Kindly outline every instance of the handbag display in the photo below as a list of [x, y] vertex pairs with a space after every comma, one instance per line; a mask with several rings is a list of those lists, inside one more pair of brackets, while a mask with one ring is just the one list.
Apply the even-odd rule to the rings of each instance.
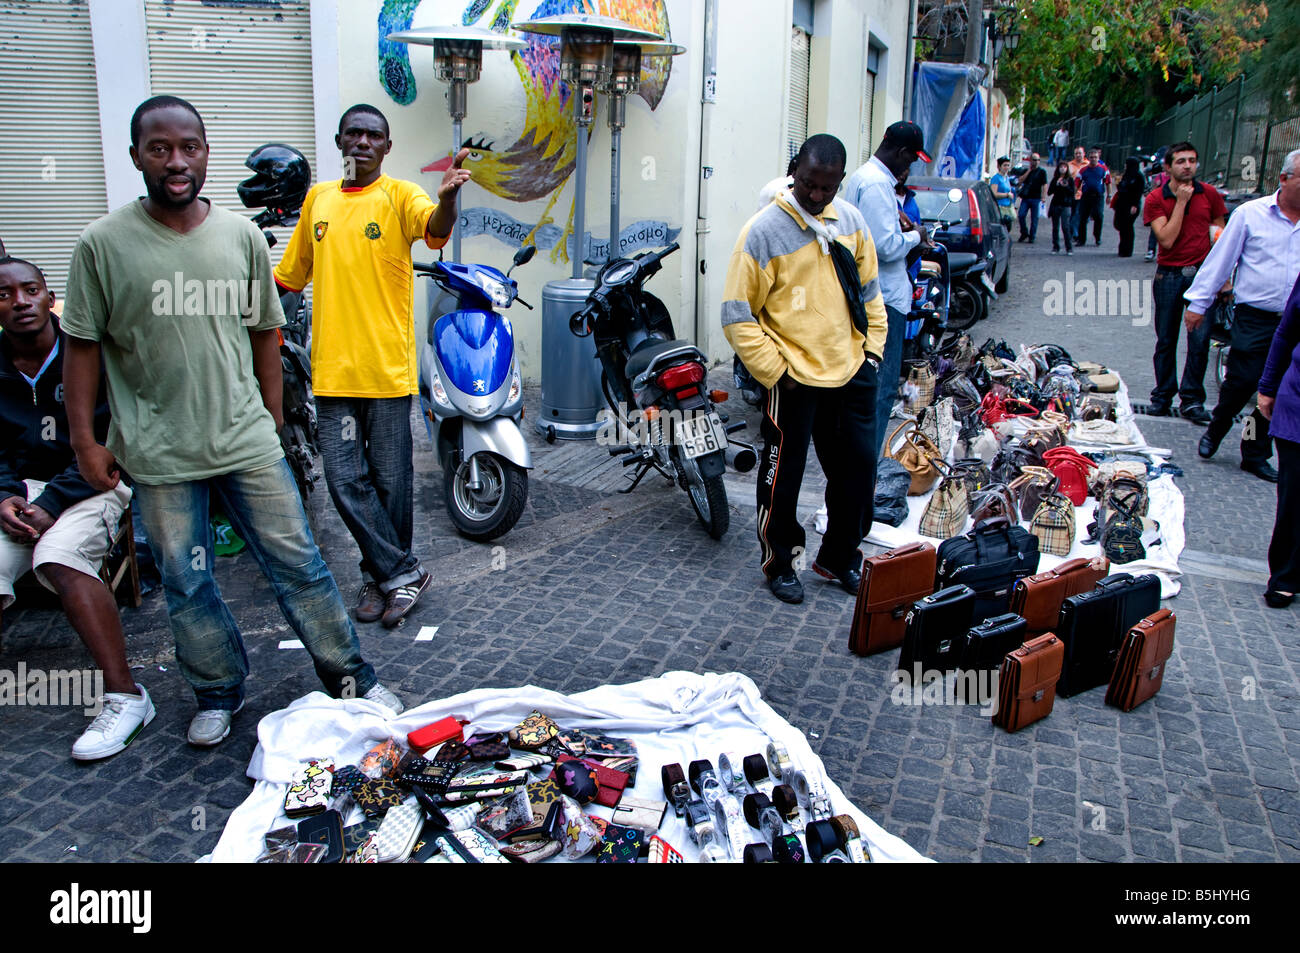
[[940, 457], [945, 459], [951, 450], [956, 439], [956, 427], [954, 411], [955, 401], [950, 397], [944, 397], [937, 400], [929, 406], [921, 409], [918, 419], [918, 425], [922, 433], [938, 447]]
[[1044, 463], [1060, 480], [1059, 490], [1076, 506], [1082, 505], [1088, 495], [1088, 472], [1096, 467], [1095, 463], [1069, 446], [1049, 450], [1043, 455]]
[[[888, 456], [903, 465], [912, 477], [908, 495], [921, 495], [929, 491], [941, 474], [935, 462], [942, 457], [936, 445], [920, 433], [915, 422], [907, 420], [891, 434], [886, 445]], [[903, 433], [903, 443], [897, 449], [893, 449], [894, 440]]]
[[1161, 687], [1166, 663], [1172, 653], [1175, 633], [1176, 617], [1170, 609], [1163, 608], [1139, 622], [1128, 631], [1117, 661], [1105, 698], [1106, 703], [1128, 712], [1156, 694]]
[[939, 539], [945, 539], [960, 534], [964, 529], [969, 510], [969, 492], [965, 478], [951, 473], [941, 481], [928, 500], [920, 520], [918, 530], [921, 535]]
[[1061, 607], [1065, 599], [1092, 589], [1109, 574], [1109, 560], [1101, 556], [1090, 559], [1078, 558], [1065, 562], [1053, 569], [1018, 580], [1014, 587], [1010, 604], [1011, 610], [1025, 618], [1029, 635], [1036, 636], [1056, 628], [1060, 617]]
[[936, 549], [928, 543], [918, 542], [867, 558], [864, 562], [849, 640], [849, 651], [862, 656], [897, 647], [902, 643], [907, 625], [906, 617], [914, 602], [932, 592], [936, 561]]
[[1097, 509], [1097, 536], [1103, 552], [1113, 563], [1122, 564], [1145, 558], [1146, 553], [1141, 538], [1145, 527], [1142, 513], [1147, 509], [1147, 497], [1145, 487], [1136, 479], [1126, 476], [1118, 476], [1111, 481]]
[[976, 529], [992, 520], [1003, 519], [1013, 524], [1019, 522], [1014, 495], [1006, 483], [996, 482], [989, 485], [972, 495], [970, 505], [971, 513]]
[[1008, 486], [1018, 503], [1020, 520], [1031, 520], [1044, 499], [1056, 492], [1060, 480], [1050, 471], [1044, 467], [1029, 466], [1022, 468], [1021, 475], [1012, 481]]
[[896, 669], [911, 678], [916, 675], [916, 666], [920, 666], [920, 672], [956, 670], [959, 666], [964, 637], [975, 619], [976, 593], [966, 585], [956, 585], [938, 591], [918, 601], [907, 614], [905, 633]]
[[1005, 613], [976, 623], [966, 634], [962, 651], [960, 667], [963, 671], [992, 671], [1000, 669], [1004, 657], [1023, 643], [1027, 629], [1023, 618], [1013, 613]]
[[1065, 660], [1058, 692], [1065, 698], [1109, 682], [1114, 671], [1118, 652], [1128, 630], [1145, 617], [1159, 611], [1160, 583], [1157, 576], [1150, 574], [1134, 576], [1122, 572], [1102, 580], [1093, 590], [1064, 599], [1056, 634], [1065, 645]]
[[1030, 520], [1030, 532], [1038, 539], [1040, 552], [1058, 556], [1067, 556], [1072, 549], [1076, 534], [1075, 511], [1074, 507], [1067, 498], [1058, 493], [1051, 493], [1042, 500]]
[[936, 380], [934, 372], [927, 361], [912, 361], [909, 365], [904, 392], [905, 396], [904, 409], [907, 414], [914, 415], [932, 403], [934, 397]]
[[1013, 733], [1049, 715], [1054, 707], [1057, 683], [1061, 674], [1064, 657], [1064, 644], [1054, 634], [1048, 633], [1026, 642], [1005, 657], [999, 675], [999, 708], [992, 716], [993, 724]]
[[944, 541], [937, 549], [936, 590], [957, 585], [967, 585], [977, 593], [973, 618], [983, 619], [1009, 611], [1010, 592], [1016, 581], [1037, 572], [1039, 556], [1037, 539], [1023, 528], [1002, 522]]
[[1082, 398], [1078, 408], [1078, 416], [1083, 420], [1109, 420], [1114, 421], [1117, 417], [1116, 402], [1114, 398], [1107, 395], [1097, 394], [1090, 394]]
[[1043, 461], [1022, 446], [1010, 445], [998, 450], [994, 456], [990, 468], [993, 479], [999, 483], [1010, 484], [1020, 475], [1024, 467], [1038, 465]]
[[953, 476], [962, 478], [966, 484], [968, 491], [972, 493], [989, 485], [993, 482], [992, 476], [988, 464], [984, 460], [978, 457], [967, 457], [955, 460], [951, 467]]
[[1121, 476], [1135, 481], [1141, 486], [1142, 494], [1141, 515], [1148, 515], [1148, 505], [1146, 489], [1148, 481], [1147, 465], [1143, 460], [1106, 460], [1099, 463], [1096, 470], [1089, 474], [1090, 494], [1099, 501], [1103, 500], [1113, 481]]

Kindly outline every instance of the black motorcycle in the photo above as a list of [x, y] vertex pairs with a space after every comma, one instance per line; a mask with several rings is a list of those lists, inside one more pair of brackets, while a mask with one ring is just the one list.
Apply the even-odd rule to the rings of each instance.
[[661, 269], [661, 260], [679, 248], [676, 242], [660, 252], [613, 260], [601, 269], [584, 308], [570, 319], [570, 330], [578, 337], [592, 336], [602, 368], [601, 386], [619, 434], [609, 455], [623, 455], [623, 465], [638, 467], [631, 486], [620, 492], [631, 492], [652, 468], [686, 490], [698, 518], [712, 538], [720, 539], [729, 527], [729, 509], [723, 477], [727, 463], [744, 473], [757, 463], [752, 446], [729, 442], [727, 435], [746, 426], [741, 422], [727, 427], [713, 400], [725, 399], [706, 389], [707, 357], [690, 342], [676, 339], [668, 309], [658, 298], [644, 290], [643, 283]]
[[[947, 322], [947, 330], [955, 332], [964, 331], [989, 315], [989, 301], [998, 298], [995, 286], [988, 273], [988, 262], [969, 252], [949, 252], [947, 256], [950, 283]], [[950, 206], [962, 201], [962, 191], [954, 188], [948, 191], [948, 201], [936, 217], [923, 219], [924, 224], [934, 233], [944, 228], [961, 225], [962, 219], [945, 220], [943, 216]]]
[[[279, 296], [287, 323], [281, 329], [280, 355], [282, 363], [284, 424], [280, 433], [281, 444], [305, 506], [316, 482], [314, 461], [319, 452], [316, 410], [311, 385], [310, 342], [311, 321], [310, 308], [306, 295], [300, 292], [284, 292]], [[271, 228], [294, 227], [310, 184], [310, 169], [307, 161], [297, 149], [278, 143], [271, 143], [254, 150], [244, 163], [256, 173], [236, 186], [245, 207], [263, 209], [252, 221], [261, 228], [269, 246], [274, 246], [277, 240]]]

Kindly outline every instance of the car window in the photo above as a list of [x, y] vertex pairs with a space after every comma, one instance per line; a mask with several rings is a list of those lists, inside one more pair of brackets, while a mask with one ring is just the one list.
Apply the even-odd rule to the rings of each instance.
[[968, 217], [968, 211], [965, 202], [954, 204], [949, 204], [945, 190], [928, 189], [916, 189], [916, 199], [922, 219], [936, 220], [941, 219], [947, 220], [964, 219]]
[[976, 187], [975, 191], [980, 204], [980, 213], [985, 222], [996, 222], [998, 219], [996, 208], [996, 204], [993, 199], [991, 189], [987, 184], [982, 184]]

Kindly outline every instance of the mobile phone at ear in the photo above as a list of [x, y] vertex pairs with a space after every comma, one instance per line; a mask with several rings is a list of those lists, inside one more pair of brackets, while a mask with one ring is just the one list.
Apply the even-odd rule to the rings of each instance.
[[305, 818], [298, 823], [298, 841], [323, 844], [327, 847], [326, 854], [320, 863], [341, 863], [344, 855], [344, 844], [342, 818], [338, 811], [331, 809], [319, 814]]

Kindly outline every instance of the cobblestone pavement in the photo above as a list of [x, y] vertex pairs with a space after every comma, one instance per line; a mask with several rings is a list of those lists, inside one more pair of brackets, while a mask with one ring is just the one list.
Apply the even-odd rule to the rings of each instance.
[[[568, 692], [675, 671], [739, 671], [753, 678], [772, 705], [807, 734], [831, 774], [862, 809], [927, 855], [941, 861], [1300, 861], [1300, 717], [1296, 612], [1264, 609], [1262, 564], [1273, 515], [1273, 489], [1238, 470], [1231, 437], [1213, 463], [1201, 463], [1193, 452], [1200, 430], [1185, 421], [1140, 419], [1150, 443], [1173, 448], [1187, 502], [1187, 549], [1175, 652], [1160, 695], [1128, 715], [1105, 706], [1100, 689], [1058, 702], [1051, 717], [1013, 736], [994, 729], [976, 708], [892, 705], [887, 685], [893, 654], [859, 660], [845, 650], [853, 600], [805, 572], [806, 603], [787, 607], [765, 592], [757, 565], [752, 475], [728, 475], [733, 525], [722, 543], [709, 540], [696, 523], [684, 494], [650, 478], [630, 497], [594, 489], [562, 461], [587, 453], [593, 466], [612, 465], [591, 443], [557, 448], [533, 474], [526, 515], [498, 548], [465, 542], [453, 534], [443, 508], [440, 479], [422, 432], [417, 438], [417, 551], [440, 579], [402, 630], [362, 627], [363, 652], [409, 705], [477, 687], [533, 684]], [[78, 710], [9, 707], [0, 723], [0, 858], [8, 860], [193, 860], [211, 849], [229, 813], [252, 789], [245, 773], [259, 718], [318, 686], [305, 653], [276, 648], [288, 631], [250, 557], [222, 560], [222, 589], [247, 637], [251, 666], [248, 704], [229, 739], [215, 750], [194, 750], [183, 739], [194, 701], [173, 663], [160, 592], [124, 615], [132, 660], [156, 700], [159, 716], [125, 753], [89, 767], [71, 762], [67, 749], [86, 721]], [[1103, 247], [1081, 249], [1071, 258], [1051, 258], [1046, 241], [1014, 247], [1011, 288], [976, 334], [1027, 343], [1049, 340], [1120, 370], [1138, 401], [1151, 387], [1151, 327], [1134, 327], [1132, 316], [1054, 317], [1044, 315], [1045, 282], [1057, 277], [1150, 279], [1154, 266], [1114, 257], [1114, 233], [1107, 228]], [[56, 609], [30, 601], [7, 615], [0, 669], [85, 666], [86, 656]], [[349, 600], [359, 583], [355, 548], [322, 492], [313, 512], [321, 545]], [[811, 461], [804, 494], [808, 520], [820, 499], [821, 479]], [[412, 641], [424, 625], [439, 626], [432, 642]]]

